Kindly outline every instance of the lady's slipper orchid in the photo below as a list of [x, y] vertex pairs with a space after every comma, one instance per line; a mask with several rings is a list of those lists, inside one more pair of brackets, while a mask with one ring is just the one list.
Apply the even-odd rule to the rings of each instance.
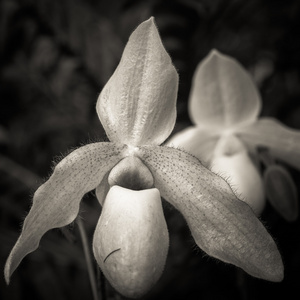
[[139, 26], [132, 34], [125, 48], [120, 64], [100, 94], [97, 104], [97, 112], [111, 142], [102, 142], [86, 145], [74, 151], [66, 157], [56, 166], [53, 175], [34, 194], [33, 205], [25, 220], [22, 232], [6, 263], [5, 276], [7, 283], [11, 275], [26, 255], [36, 249], [43, 234], [52, 228], [64, 226], [75, 220], [79, 210], [79, 204], [84, 194], [96, 188], [96, 195], [103, 208], [94, 236], [93, 247], [95, 258], [112, 285], [121, 293], [128, 297], [137, 297], [148, 291], [162, 273], [168, 249], [168, 233], [162, 210], [161, 197], [165, 198], [181, 212], [186, 219], [197, 244], [210, 255], [242, 268], [251, 275], [271, 281], [280, 281], [283, 277], [283, 267], [280, 255], [273, 240], [247, 204], [237, 198], [226, 181], [204, 167], [197, 158], [183, 151], [160, 145], [167, 139], [174, 126], [176, 114], [176, 99], [178, 80], [177, 73], [162, 44], [153, 19], [152, 17]]
[[194, 74], [189, 102], [189, 111], [191, 119], [195, 126], [190, 127], [178, 133], [169, 141], [169, 145], [182, 148], [194, 155], [214, 171], [227, 179], [239, 197], [250, 205], [256, 214], [260, 214], [264, 208], [265, 198], [262, 178], [255, 164], [255, 158], [257, 161], [257, 147], [266, 147], [270, 154], [274, 157], [300, 169], [300, 132], [286, 127], [273, 118], [258, 118], [261, 108], [261, 101], [259, 93], [250, 76], [236, 60], [220, 53], [216, 50], [212, 50], [209, 54], [198, 66]]

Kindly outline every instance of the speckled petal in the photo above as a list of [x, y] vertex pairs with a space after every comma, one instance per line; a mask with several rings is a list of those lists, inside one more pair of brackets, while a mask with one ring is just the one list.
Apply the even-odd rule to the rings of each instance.
[[268, 118], [262, 118], [255, 123], [247, 127], [240, 129], [238, 136], [248, 145], [250, 149], [254, 149], [256, 147], [266, 147], [273, 156], [283, 161], [300, 170], [300, 131], [293, 129], [289, 128], [278, 121], [274, 119]]
[[217, 128], [222, 130], [234, 127], [241, 124], [248, 124], [256, 120], [261, 108], [261, 100], [257, 89], [249, 75], [243, 67], [234, 59], [228, 56], [222, 54], [216, 50], [212, 50], [209, 54], [198, 66], [194, 74], [189, 103], [189, 113], [194, 124], [208, 128]]
[[248, 205], [236, 197], [229, 186], [223, 179], [202, 166], [196, 158], [184, 152], [167, 147], [141, 147], [139, 156], [152, 173], [155, 181], [155, 187], [159, 189], [161, 195], [181, 212], [187, 221], [196, 243], [208, 254], [225, 262], [231, 263], [243, 269], [251, 275], [257, 277], [272, 281], [281, 281], [283, 277], [283, 267], [281, 257], [274, 241]]
[[82, 147], [74, 151], [63, 159], [55, 168], [53, 174], [34, 194], [32, 207], [24, 222], [22, 233], [11, 252], [7, 260], [5, 267], [5, 278], [8, 284], [11, 275], [26, 255], [38, 248], [41, 237], [50, 229], [64, 226], [72, 222], [77, 216], [80, 202], [84, 194], [97, 187], [100, 183], [103, 177], [121, 158], [121, 152], [125, 146], [112, 143], [94, 143]]
[[178, 76], [169, 56], [163, 46], [153, 18], [144, 22], [132, 33], [126, 46], [119, 65], [110, 79], [103, 89], [98, 99], [96, 107], [98, 115], [110, 141], [115, 142], [120, 142], [136, 146], [146, 144], [158, 145], [165, 141], [173, 129], [176, 117], [176, 103], [178, 84]]

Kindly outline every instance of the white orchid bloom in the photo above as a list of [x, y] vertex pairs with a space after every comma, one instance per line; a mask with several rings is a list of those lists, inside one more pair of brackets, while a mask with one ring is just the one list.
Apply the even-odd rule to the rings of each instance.
[[[265, 206], [265, 195], [262, 177], [255, 163], [257, 156], [257, 148], [262, 147], [266, 148], [273, 157], [287, 163], [296, 168], [300, 169], [300, 132], [286, 127], [276, 120], [271, 118], [258, 118], [262, 105], [259, 93], [249, 74], [235, 59], [222, 54], [216, 50], [212, 50], [209, 54], [197, 67], [193, 78], [191, 93], [189, 100], [189, 114], [194, 125], [174, 135], [168, 145], [186, 150], [198, 158], [216, 173], [226, 178], [239, 198], [249, 204], [258, 216]], [[293, 207], [296, 205], [288, 203], [284, 206]]]
[[108, 280], [119, 292], [128, 297], [138, 297], [147, 292], [159, 278], [163, 270], [168, 249], [168, 233], [161, 205], [161, 196], [168, 201], [184, 215], [197, 245], [212, 256], [242, 268], [251, 275], [273, 281], [280, 281], [283, 277], [283, 268], [281, 257], [273, 240], [247, 204], [238, 199], [224, 180], [203, 166], [198, 159], [185, 152], [161, 145], [167, 138], [175, 125], [178, 76], [169, 56], [165, 51], [154, 23], [154, 19], [150, 18], [139, 26], [132, 34], [126, 46], [119, 65], [99, 96], [97, 104], [97, 112], [110, 141], [89, 144], [77, 149], [67, 156], [56, 166], [52, 175], [34, 194], [32, 207], [24, 223], [22, 232], [10, 254], [5, 267], [5, 278], [8, 283], [11, 275], [26, 255], [37, 249], [41, 238], [50, 229], [67, 225], [74, 221], [78, 214], [80, 201], [85, 193], [95, 189], [98, 200], [104, 206], [94, 234], [93, 247], [95, 258]]

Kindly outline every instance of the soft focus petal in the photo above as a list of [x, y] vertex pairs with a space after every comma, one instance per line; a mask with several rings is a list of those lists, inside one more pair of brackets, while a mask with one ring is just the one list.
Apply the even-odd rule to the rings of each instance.
[[255, 123], [245, 128], [241, 128], [238, 134], [243, 141], [248, 145], [250, 149], [255, 150], [256, 147], [267, 147], [270, 153], [275, 157], [291, 165], [300, 170], [300, 131], [293, 129], [289, 128], [278, 121], [274, 119], [268, 118], [262, 118]]
[[210, 169], [214, 172], [227, 180], [235, 193], [240, 199], [248, 204], [252, 208], [256, 215], [260, 215], [265, 206], [266, 200], [264, 192], [263, 180], [255, 165], [254, 165], [249, 156], [245, 147], [239, 139], [234, 136], [226, 136], [219, 141], [214, 151], [214, 156], [211, 162]]
[[195, 126], [191, 126], [177, 133], [168, 141], [167, 145], [171, 147], [182, 149], [190, 153], [198, 158], [204, 165], [208, 165], [212, 157], [213, 151], [219, 138], [219, 135], [209, 130], [199, 128]]
[[298, 196], [297, 189], [293, 180], [291, 176], [286, 169], [282, 166], [273, 164], [267, 167], [264, 173], [264, 181], [266, 190], [266, 194], [269, 201], [275, 210], [286, 220], [290, 222], [295, 221], [298, 216]]
[[212, 256], [240, 267], [253, 276], [272, 281], [280, 281], [283, 277], [283, 268], [281, 257], [273, 240], [261, 223], [255, 216], [251, 208], [245, 203], [236, 198], [228, 184], [221, 178], [202, 166], [196, 158], [182, 151], [166, 147], [149, 147], [141, 147], [139, 154], [144, 163], [148, 166], [155, 179], [155, 187], [159, 189], [162, 196], [179, 210], [187, 220], [193, 236], [199, 247]]
[[222, 131], [222, 130], [238, 126], [240, 124], [247, 124], [256, 120], [261, 108], [261, 100], [257, 89], [246, 70], [234, 59], [220, 53], [216, 50], [212, 50], [209, 54], [198, 66], [195, 72], [193, 80], [189, 103], [189, 111], [192, 121], [197, 125], [209, 128], [217, 128]]
[[11, 252], [5, 267], [5, 278], [8, 284], [11, 275], [26, 255], [38, 248], [41, 237], [50, 229], [64, 226], [72, 222], [76, 218], [79, 208], [79, 204], [84, 194], [93, 189], [100, 184], [102, 178], [121, 158], [121, 152], [125, 146], [111, 143], [93, 143], [80, 148], [74, 151], [66, 157], [55, 167], [53, 175], [35, 192], [33, 199], [33, 205], [28, 215], [25, 219], [22, 232], [17, 242]]
[[109, 139], [114, 142], [120, 142], [131, 145], [153, 144], [158, 145], [165, 141], [173, 129], [176, 117], [176, 103], [178, 83], [178, 76], [169, 56], [163, 46], [153, 18], [144, 22], [132, 33], [126, 46], [119, 65], [110, 79], [103, 89], [100, 95], [96, 106], [98, 115]]
[[154, 188], [139, 191], [135, 191], [117, 186], [113, 186], [108, 193], [103, 206], [103, 210], [101, 215], [94, 236], [93, 247], [94, 254], [97, 261], [106, 278], [110, 281], [111, 285], [124, 296], [134, 298], [139, 297], [146, 293], [157, 281], [161, 275], [164, 267], [168, 249], [169, 241], [167, 228], [162, 209], [160, 194], [158, 190]]

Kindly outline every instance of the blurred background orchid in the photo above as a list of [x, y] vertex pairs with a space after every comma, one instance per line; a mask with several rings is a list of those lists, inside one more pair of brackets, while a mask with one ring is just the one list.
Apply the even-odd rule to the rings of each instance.
[[[260, 115], [275, 118], [290, 128], [300, 129], [300, 81], [299, 77], [300, 1], [238, 0], [220, 1], [200, 0], [153, 0], [147, 1], [125, 0], [74, 1], [28, 0], [2, 0], [0, 4], [0, 177], [1, 196], [0, 201], [0, 264], [2, 268], [20, 232], [20, 226], [31, 206], [31, 195], [49, 176], [49, 162], [61, 160], [61, 154], [68, 154], [72, 147], [79, 147], [87, 143], [108, 141], [95, 109], [95, 102], [100, 92], [116, 68], [129, 35], [142, 21], [154, 15], [164, 45], [180, 75], [175, 134], [192, 125], [188, 110], [188, 101], [193, 75], [198, 64], [214, 48], [238, 61], [251, 75], [261, 95], [262, 105]], [[169, 250], [163, 274], [155, 286], [142, 299], [204, 299], [257, 300], [294, 298], [300, 295], [298, 275], [300, 267], [300, 221], [286, 222], [267, 200], [260, 217], [275, 240], [284, 259], [285, 277], [281, 283], [272, 283], [249, 276], [244, 272], [209, 258], [200, 248], [196, 248], [188, 227], [182, 215], [163, 199], [162, 204], [170, 239]], [[25, 257], [9, 286], [0, 277], [0, 298], [12, 300], [22, 299], [41, 300], [88, 299], [92, 297], [81, 239], [79, 221], [85, 224], [87, 239], [91, 243], [101, 208], [93, 191], [85, 195], [81, 202], [78, 220], [72, 225], [47, 232], [41, 241], [39, 249]], [[265, 148], [259, 148], [260, 169], [264, 178], [273, 189], [265, 189], [266, 196], [269, 192], [276, 193], [276, 186], [289, 186], [291, 182], [284, 173], [288, 172], [293, 183], [289, 191], [292, 196], [299, 192], [300, 172], [293, 166], [280, 160]], [[99, 271], [102, 299], [121, 299]], [[251, 154], [251, 165], [258, 167], [254, 160]], [[248, 146], [242, 141], [249, 155]]]
[[[287, 163], [300, 170], [300, 131], [288, 128], [273, 118], [258, 118], [262, 105], [259, 93], [250, 76], [236, 60], [222, 54], [216, 50], [212, 50], [209, 54], [198, 66], [195, 72], [189, 100], [189, 110], [191, 119], [195, 125], [178, 133], [169, 141], [169, 145], [182, 148], [196, 156], [213, 171], [227, 179], [237, 195], [252, 207], [255, 213], [259, 216], [265, 206], [265, 198], [264, 183], [260, 173], [259, 157], [269, 168], [271, 157]], [[282, 171], [283, 167], [271, 168], [266, 171], [265, 182], [268, 189], [267, 195], [273, 205], [289, 220], [297, 219], [298, 202], [296, 189], [286, 170]], [[277, 180], [277, 184], [271, 184]], [[269, 190], [275, 191], [271, 194]]]

